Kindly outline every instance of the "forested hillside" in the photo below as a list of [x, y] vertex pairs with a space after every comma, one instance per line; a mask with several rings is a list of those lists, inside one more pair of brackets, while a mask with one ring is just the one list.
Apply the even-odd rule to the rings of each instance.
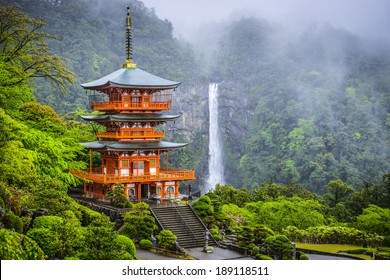
[[89, 109], [88, 97], [79, 84], [99, 78], [121, 68], [126, 57], [125, 46], [125, 16], [127, 5], [131, 8], [133, 44], [133, 58], [138, 67], [142, 69], [165, 78], [182, 82], [199, 77], [199, 72], [193, 51], [186, 43], [180, 42], [172, 36], [172, 24], [168, 21], [161, 20], [155, 15], [153, 10], [146, 8], [142, 2], [137, 0], [129, 1], [122, 0], [110, 1], [88, 0], [53, 1], [39, 0], [35, 1], [23, 0], [11, 0], [4, 3], [17, 3], [26, 13], [35, 18], [43, 17], [47, 23], [46, 31], [57, 36], [60, 40], [51, 40], [49, 44], [53, 52], [67, 59], [70, 70], [78, 75], [74, 85], [69, 87], [70, 94], [64, 95], [41, 81], [36, 81], [35, 95], [39, 101], [51, 106], [62, 116], [79, 109]]
[[389, 150], [389, 127], [388, 116], [390, 105], [390, 57], [385, 45], [371, 43], [348, 32], [328, 25], [320, 26], [310, 26], [302, 33], [294, 37], [286, 35], [288, 28], [281, 26], [275, 26], [266, 21], [248, 17], [229, 24], [216, 52], [214, 77], [221, 82], [222, 112], [220, 122], [224, 127], [225, 151], [228, 180], [231, 184], [251, 189], [272, 178], [275, 182], [288, 183], [299, 183], [318, 193], [324, 193], [324, 186], [331, 180], [340, 179], [358, 189], [364, 182], [381, 183], [383, 175], [390, 171]]
[[205, 32], [216, 50], [206, 61], [199, 61], [190, 44], [172, 37], [172, 23], [160, 19], [140, 1], [58, 0], [16, 0], [0, 2], [0, 259], [134, 259], [135, 243], [148, 238], [157, 229], [144, 203], [137, 204], [124, 218], [125, 225], [118, 231], [107, 217], [78, 204], [67, 195], [69, 187], [82, 185], [69, 171], [86, 169], [88, 159], [86, 151], [77, 143], [96, 140], [92, 127], [79, 121], [77, 115], [88, 110], [88, 96], [78, 84], [96, 79], [120, 68], [125, 61], [125, 8], [130, 5], [133, 22], [133, 58], [138, 67], [165, 78], [183, 82], [175, 94], [173, 110], [183, 115], [177, 123], [163, 127], [171, 140], [191, 142], [185, 150], [172, 153], [169, 160], [173, 166], [196, 169], [197, 180], [192, 187], [203, 190], [207, 169], [208, 120], [207, 91], [209, 82], [220, 82], [220, 125], [223, 130], [224, 163], [227, 186], [218, 186], [195, 204], [195, 208], [208, 226], [221, 238], [223, 232], [234, 232], [245, 246], [253, 248], [247, 241], [282, 233], [297, 241], [335, 241], [335, 236], [348, 243], [368, 243], [373, 246], [389, 245], [390, 169], [390, 64], [389, 45], [382, 42], [369, 42], [359, 36], [329, 25], [309, 26], [302, 32], [293, 36], [286, 27], [255, 18], [240, 18]]

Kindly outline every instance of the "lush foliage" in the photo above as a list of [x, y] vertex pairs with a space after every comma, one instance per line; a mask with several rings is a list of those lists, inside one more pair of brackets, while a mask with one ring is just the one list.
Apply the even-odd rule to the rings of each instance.
[[136, 204], [135, 204], [133, 208], [124, 215], [124, 225], [120, 228], [119, 233], [127, 236], [133, 240], [137, 243], [144, 239], [151, 240], [151, 236], [157, 229], [157, 227], [154, 219], [150, 212], [149, 207], [145, 202], [141, 202]]
[[[4, 229], [0, 229], [0, 259], [135, 259], [135, 246], [130, 238], [118, 234], [113, 228], [113, 224], [104, 216], [78, 204], [67, 195], [68, 188], [80, 183], [69, 171], [86, 168], [84, 149], [79, 144], [80, 140], [94, 140], [91, 130], [87, 125], [77, 122], [71, 113], [66, 119], [59, 116], [51, 107], [35, 102], [33, 94], [33, 78], [42, 77], [66, 93], [68, 85], [73, 83], [75, 76], [67, 67], [64, 59], [52, 53], [48, 41], [53, 42], [57, 38], [43, 31], [47, 24], [42, 19], [38, 20], [30, 17], [14, 5], [4, 7], [2, 2], [0, 8], [0, 132], [0, 192], [2, 212], [0, 222]], [[34, 216], [39, 212], [46, 216]]]
[[387, 51], [388, 45], [383, 42], [375, 46], [369, 41], [329, 25], [309, 26], [301, 33], [289, 38], [285, 38], [286, 29], [282, 26], [275, 26], [264, 20], [245, 17], [226, 24], [226, 33], [215, 35], [220, 39], [215, 55], [213, 78], [222, 81], [220, 85], [220, 112], [224, 146], [226, 181], [240, 188], [256, 189], [259, 184], [272, 178], [279, 183], [298, 183], [319, 194], [326, 193], [325, 187], [331, 180], [340, 180], [357, 190], [363, 182], [380, 183], [382, 175], [390, 171], [388, 125], [390, 82], [390, 57]]
[[165, 249], [170, 250], [174, 249], [175, 245], [175, 242], [177, 238], [170, 230], [162, 230], [156, 237], [158, 241], [158, 243], [160, 247]]

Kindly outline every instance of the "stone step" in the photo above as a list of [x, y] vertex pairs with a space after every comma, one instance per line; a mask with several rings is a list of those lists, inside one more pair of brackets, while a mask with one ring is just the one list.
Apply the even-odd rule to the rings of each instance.
[[[204, 236], [205, 228], [198, 217], [188, 205], [183, 206], [173, 207], [167, 207], [153, 208], [152, 212], [159, 221], [164, 230], [165, 229], [171, 230], [177, 237], [178, 244], [183, 248], [191, 248], [195, 247], [204, 246], [205, 242]], [[209, 244], [214, 247], [216, 244], [213, 239], [209, 238]], [[191, 228], [191, 232], [189, 232], [187, 227]], [[180, 211], [180, 214], [176, 213]]]

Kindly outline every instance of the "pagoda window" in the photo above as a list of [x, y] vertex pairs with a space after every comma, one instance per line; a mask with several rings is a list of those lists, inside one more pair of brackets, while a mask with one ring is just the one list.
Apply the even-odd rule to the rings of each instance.
[[129, 166], [129, 161], [127, 160], [122, 160], [122, 168], [128, 168]]
[[134, 161], [133, 164], [133, 174], [136, 175], [143, 175], [144, 173], [144, 161]]
[[169, 198], [170, 198], [172, 193], [173, 195], [175, 191], [174, 188], [175, 187], [170, 186], [168, 187], [167, 187], [166, 191]]

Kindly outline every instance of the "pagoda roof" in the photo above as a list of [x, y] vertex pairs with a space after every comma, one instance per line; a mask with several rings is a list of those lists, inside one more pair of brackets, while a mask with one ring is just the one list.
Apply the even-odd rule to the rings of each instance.
[[138, 68], [122, 68], [97, 80], [90, 82], [81, 84], [82, 87], [86, 89], [97, 90], [109, 87], [136, 88], [137, 89], [172, 89], [177, 87], [181, 83], [164, 79], [149, 73]]
[[157, 150], [155, 149], [169, 150], [181, 148], [188, 145], [188, 143], [177, 143], [161, 141], [139, 142], [128, 142], [126, 143], [114, 141], [97, 141], [93, 142], [80, 143], [84, 146], [92, 150], [102, 150], [125, 151], [148, 150]]
[[112, 114], [114, 115], [106, 114], [102, 115], [86, 116], [81, 116], [82, 119], [89, 121], [101, 121], [105, 120], [124, 121], [152, 121], [161, 122], [168, 121], [176, 119], [180, 117], [180, 115], [174, 114], [176, 115], [158, 114]]

